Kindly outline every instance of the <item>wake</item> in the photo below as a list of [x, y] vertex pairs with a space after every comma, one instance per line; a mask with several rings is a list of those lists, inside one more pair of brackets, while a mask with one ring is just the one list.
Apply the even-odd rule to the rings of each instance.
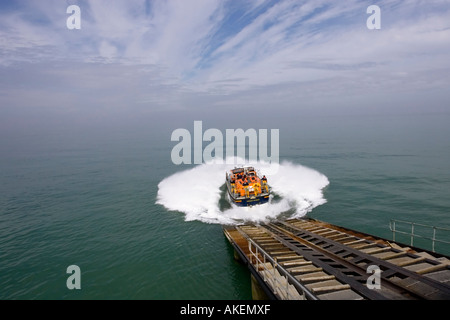
[[[191, 169], [176, 173], [162, 180], [158, 186], [157, 203], [172, 211], [184, 212], [186, 221], [198, 220], [206, 223], [223, 224], [237, 224], [245, 222], [263, 222], [279, 218], [297, 218], [305, 215], [314, 208], [326, 202], [322, 191], [329, 183], [327, 177], [319, 172], [307, 167], [289, 162], [283, 162], [277, 166], [277, 170], [273, 170], [273, 165], [262, 162], [253, 166], [268, 178], [268, 184], [273, 188], [269, 203], [250, 207], [238, 207], [231, 203], [222, 207], [219, 202], [228, 201], [228, 196], [226, 188], [221, 188], [225, 182], [225, 172], [234, 168], [236, 164], [201, 164]], [[239, 159], [235, 159], [234, 163], [245, 163]]]

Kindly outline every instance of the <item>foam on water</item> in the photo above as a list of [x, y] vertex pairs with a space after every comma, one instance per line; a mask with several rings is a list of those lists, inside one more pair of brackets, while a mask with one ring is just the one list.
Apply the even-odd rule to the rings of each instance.
[[[178, 211], [184, 213], [187, 221], [197, 220], [208, 223], [229, 224], [235, 224], [244, 222], [261, 222], [280, 217], [301, 217], [316, 207], [326, 202], [321, 191], [329, 184], [327, 177], [317, 171], [307, 167], [289, 162], [283, 162], [275, 167], [262, 161], [252, 165], [268, 178], [268, 182], [272, 189], [272, 193], [269, 203], [250, 207], [238, 207], [231, 203], [231, 208], [221, 210], [219, 203], [222, 196], [229, 201], [227, 193], [222, 191], [221, 187], [225, 184], [225, 172], [237, 166], [233, 164], [202, 164], [191, 169], [176, 173], [164, 179], [159, 183], [156, 203], [162, 205], [170, 211]], [[234, 159], [233, 163], [245, 163], [240, 159]], [[275, 200], [274, 195], [279, 195]]]

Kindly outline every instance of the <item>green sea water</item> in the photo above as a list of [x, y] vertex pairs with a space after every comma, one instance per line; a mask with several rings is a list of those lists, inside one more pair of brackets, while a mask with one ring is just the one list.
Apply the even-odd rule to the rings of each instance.
[[[250, 275], [247, 269], [233, 259], [233, 250], [222, 233], [221, 225], [197, 220], [187, 221], [185, 213], [169, 210], [157, 202], [158, 184], [167, 177], [192, 169], [193, 165], [175, 166], [169, 156], [175, 143], [170, 140], [171, 131], [180, 127], [192, 130], [192, 120], [177, 119], [174, 123], [135, 126], [92, 128], [62, 128], [22, 132], [18, 130], [2, 135], [0, 150], [0, 299], [251, 299]], [[280, 160], [309, 167], [326, 176], [330, 183], [322, 191], [326, 202], [310, 211], [308, 216], [390, 239], [389, 219], [398, 219], [450, 228], [450, 115], [398, 115], [394, 116], [359, 116], [313, 117], [288, 121], [272, 120], [238, 127], [280, 129]], [[81, 290], [68, 290], [66, 268], [71, 265], [79, 265], [81, 272]], [[450, 249], [447, 245], [437, 244], [435, 250], [449, 254]], [[416, 245], [431, 249], [431, 243], [417, 241]], [[223, 128], [238, 128], [232, 123], [222, 123]], [[216, 122], [204, 122], [204, 127], [214, 127]], [[187, 186], [202, 181], [186, 181]], [[408, 236], [397, 239], [409, 242]], [[450, 240], [447, 234], [442, 239]]]

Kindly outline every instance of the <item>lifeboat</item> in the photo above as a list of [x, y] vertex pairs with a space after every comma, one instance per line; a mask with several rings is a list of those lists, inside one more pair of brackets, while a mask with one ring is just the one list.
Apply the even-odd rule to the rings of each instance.
[[270, 188], [267, 182], [266, 176], [260, 177], [253, 167], [239, 167], [234, 169], [233, 169], [226, 173], [226, 183], [229, 195], [233, 203], [239, 206], [253, 206], [269, 202]]

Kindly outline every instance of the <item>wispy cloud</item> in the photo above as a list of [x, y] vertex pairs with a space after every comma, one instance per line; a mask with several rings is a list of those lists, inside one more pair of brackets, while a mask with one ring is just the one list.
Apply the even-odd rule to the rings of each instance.
[[[266, 0], [244, 1], [222, 0], [122, 1], [116, 0], [44, 1], [16, 1], [0, 6], [0, 64], [2, 68], [2, 83], [8, 82], [3, 78], [14, 72], [17, 83], [33, 74], [41, 73], [41, 79], [35, 82], [25, 81], [29, 96], [33, 95], [33, 99], [25, 99], [19, 88], [6, 85], [0, 89], [4, 101], [14, 105], [39, 100], [51, 105], [57, 95], [63, 100], [74, 94], [92, 97], [91, 104], [101, 103], [106, 93], [120, 98], [110, 100], [117, 107], [128, 100], [139, 109], [156, 109], [164, 106], [172, 108], [195, 105], [195, 101], [218, 105], [228, 103], [238, 106], [240, 101], [270, 103], [281, 101], [290, 108], [299, 101], [315, 103], [326, 96], [333, 100], [353, 96], [393, 94], [398, 90], [406, 95], [426, 90], [434, 90], [441, 99], [449, 99], [447, 89], [450, 83], [450, 5], [445, 0], [374, 1], [382, 10], [382, 30], [367, 30], [366, 25], [368, 1], [344, 1], [325, 0], [305, 1], [292, 0], [274, 1]], [[65, 23], [68, 16], [65, 10], [69, 4], [79, 4], [82, 14], [82, 30], [68, 30]], [[206, 98], [213, 95], [222, 101]], [[12, 97], [11, 90], [17, 94], [17, 98]], [[50, 72], [46, 68], [57, 66]], [[28, 67], [20, 70], [20, 64]], [[58, 94], [51, 91], [59, 88]]]

